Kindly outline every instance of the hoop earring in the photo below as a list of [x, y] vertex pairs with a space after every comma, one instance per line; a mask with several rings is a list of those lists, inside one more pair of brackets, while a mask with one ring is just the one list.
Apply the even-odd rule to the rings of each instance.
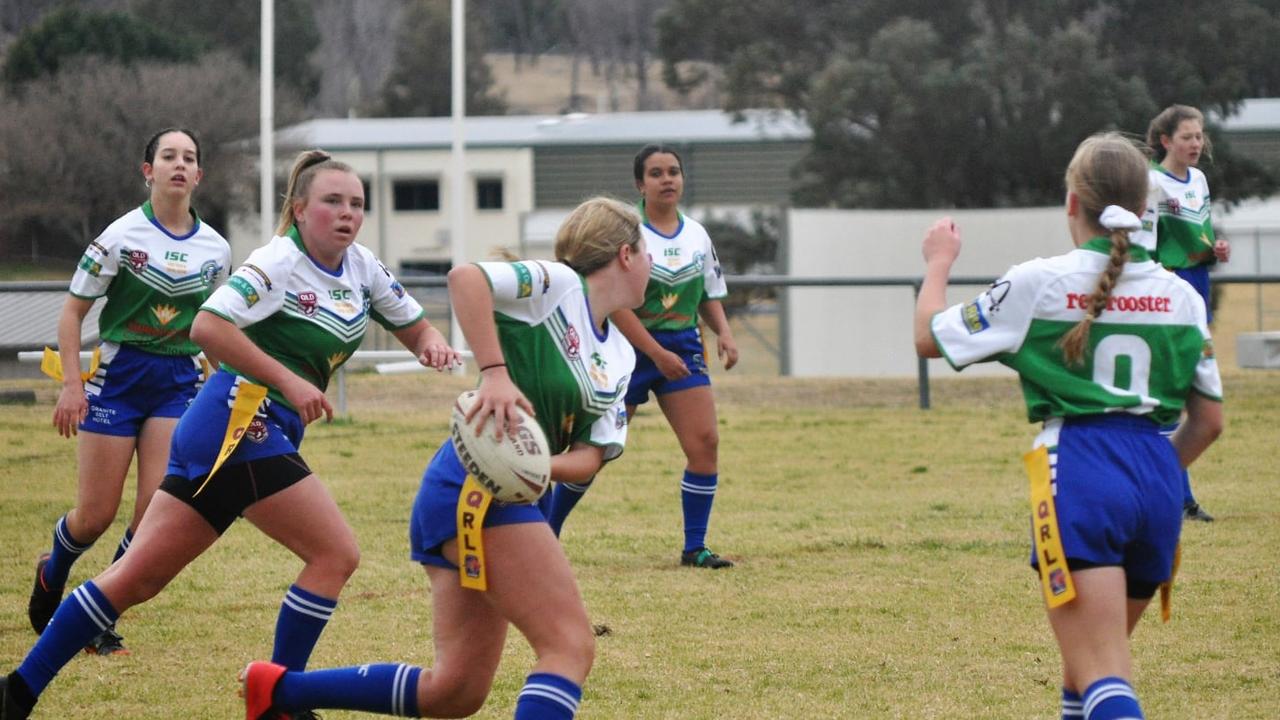
[[147, 189], [151, 189], [153, 184], [153, 183], [152, 179], [145, 179], [144, 184]]

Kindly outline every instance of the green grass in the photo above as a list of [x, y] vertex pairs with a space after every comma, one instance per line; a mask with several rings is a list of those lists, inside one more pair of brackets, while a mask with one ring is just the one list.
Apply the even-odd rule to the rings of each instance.
[[[1026, 486], [1019, 459], [1036, 432], [1024, 421], [1017, 386], [1011, 379], [935, 379], [932, 411], [918, 411], [912, 381], [806, 381], [718, 376], [722, 470], [710, 541], [739, 567], [714, 573], [680, 568], [679, 450], [656, 412], [638, 414], [626, 454], [608, 469], [568, 523], [563, 537], [594, 623], [606, 624], [580, 718], [1056, 718], [1059, 675], [1056, 649], [1042, 611], [1035, 576], [1027, 567]], [[1163, 626], [1152, 612], [1135, 633], [1138, 688], [1150, 717], [1274, 718], [1280, 675], [1280, 588], [1275, 579], [1280, 522], [1275, 481], [1280, 372], [1236, 372], [1227, 375], [1229, 431], [1194, 470], [1197, 493], [1219, 522], [1187, 526], [1173, 622]], [[407, 559], [407, 515], [424, 463], [445, 436], [448, 401], [469, 381], [433, 375], [349, 378], [350, 420], [310, 430], [303, 452], [339, 500], [362, 545], [363, 559], [313, 657], [313, 668], [384, 660], [431, 664], [430, 603], [423, 572]], [[156, 599], [126, 614], [119, 626], [134, 654], [123, 658], [77, 657], [49, 689], [35, 717], [238, 718], [235, 674], [247, 660], [268, 656], [278, 603], [301, 563], [246, 523], [240, 523]], [[5, 407], [0, 414], [0, 548], [0, 672], [16, 664], [34, 640], [24, 613], [34, 559], [49, 543], [51, 526], [74, 496], [74, 449], [48, 426], [55, 388], [45, 382], [35, 407]], [[514, 630], [483, 718], [507, 718], [532, 657]], [[75, 584], [104, 568], [122, 531], [127, 506], [118, 522], [72, 571]]]

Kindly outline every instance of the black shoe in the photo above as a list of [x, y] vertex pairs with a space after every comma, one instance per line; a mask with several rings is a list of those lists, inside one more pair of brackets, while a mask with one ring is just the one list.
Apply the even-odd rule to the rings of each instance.
[[321, 720], [321, 716], [313, 710], [305, 710], [303, 711], [295, 712], [290, 715], [292, 720]]
[[1203, 509], [1198, 502], [1192, 502], [1184, 505], [1184, 518], [1188, 520], [1194, 520], [1204, 522], [1213, 522], [1215, 518]]
[[114, 630], [116, 626], [112, 625], [91, 640], [85, 648], [86, 653], [103, 656], [112, 655], [128, 655], [129, 651], [122, 643], [123, 638]]
[[62, 586], [51, 588], [46, 586], [43, 577], [43, 571], [51, 556], [47, 553], [40, 556], [37, 562], [34, 583], [28, 606], [28, 616], [36, 635], [40, 635], [48, 624], [61, 601], [63, 590]]
[[704, 547], [696, 550], [682, 552], [681, 557], [681, 566], [688, 566], [712, 569], [717, 569], [733, 567], [735, 563], [723, 558]]
[[32, 707], [24, 707], [16, 697], [10, 684], [11, 680], [9, 676], [0, 676], [0, 720], [27, 720], [31, 711]]

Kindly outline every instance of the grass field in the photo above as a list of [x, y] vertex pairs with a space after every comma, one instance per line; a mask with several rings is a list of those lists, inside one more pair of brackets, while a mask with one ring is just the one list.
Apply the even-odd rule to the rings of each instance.
[[[680, 525], [677, 446], [659, 416], [642, 412], [634, 421], [627, 453], [610, 467], [567, 525], [563, 540], [578, 575], [593, 622], [606, 625], [580, 714], [581, 718], [1057, 718], [1058, 664], [1032, 572], [1026, 568], [1025, 483], [1018, 458], [1035, 433], [1024, 421], [1017, 386], [1010, 379], [936, 379], [933, 411], [918, 411], [914, 382], [717, 377], [723, 473], [709, 540], [739, 566], [716, 573], [678, 568]], [[1280, 414], [1280, 372], [1227, 372], [1229, 431], [1194, 471], [1198, 494], [1220, 521], [1187, 527], [1172, 623], [1148, 617], [1136, 632], [1137, 685], [1151, 718], [1275, 718], [1280, 677], [1280, 593], [1275, 578], [1280, 532], [1275, 453]], [[349, 378], [350, 418], [311, 429], [303, 453], [332, 489], [362, 543], [363, 560], [313, 657], [312, 667], [380, 661], [432, 662], [425, 574], [406, 558], [407, 515], [424, 462], [445, 436], [448, 402], [469, 380], [431, 375], [380, 377], [366, 373]], [[279, 600], [301, 564], [246, 523], [240, 523], [155, 600], [126, 614], [119, 626], [134, 654], [119, 658], [77, 657], [49, 689], [34, 717], [239, 718], [235, 674], [247, 660], [268, 656]], [[48, 428], [54, 386], [38, 383], [38, 405], [0, 409], [0, 483], [4, 520], [0, 530], [0, 672], [15, 666], [34, 639], [24, 614], [34, 559], [48, 545], [51, 526], [74, 495], [73, 447]], [[522, 638], [513, 634], [484, 718], [507, 718], [532, 657]], [[73, 585], [101, 570], [123, 530], [122, 519], [72, 571]]]

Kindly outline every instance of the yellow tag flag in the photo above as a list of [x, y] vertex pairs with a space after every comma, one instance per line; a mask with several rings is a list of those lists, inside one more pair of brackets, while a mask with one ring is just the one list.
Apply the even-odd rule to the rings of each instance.
[[1048, 451], [1044, 445], [1022, 456], [1029, 477], [1034, 543], [1043, 592], [1047, 605], [1050, 609], [1065, 605], [1077, 596], [1063, 550], [1055, 511]]
[[232, 454], [256, 415], [257, 411], [267, 393], [267, 387], [243, 381], [238, 384], [236, 397], [231, 410], [222, 446], [215, 463], [203, 482], [193, 495], [198, 495], [207, 485], [221, 466]]
[[1173, 585], [1181, 562], [1181, 542], [1175, 547], [1175, 553], [1170, 578], [1159, 586], [1161, 615], [1162, 622], [1168, 623], [1171, 618], [1171, 597]]
[[[41, 371], [56, 382], [62, 382], [64, 378], [61, 360], [58, 352], [46, 346], [43, 353], [41, 364]], [[81, 373], [81, 381], [85, 382], [95, 375], [100, 365], [101, 348], [99, 345], [92, 353], [89, 370]]]
[[457, 547], [460, 582], [462, 587], [483, 592], [487, 590], [487, 581], [482, 532], [484, 519], [492, 499], [491, 494], [472, 476], [468, 474], [461, 490], [457, 505]]

